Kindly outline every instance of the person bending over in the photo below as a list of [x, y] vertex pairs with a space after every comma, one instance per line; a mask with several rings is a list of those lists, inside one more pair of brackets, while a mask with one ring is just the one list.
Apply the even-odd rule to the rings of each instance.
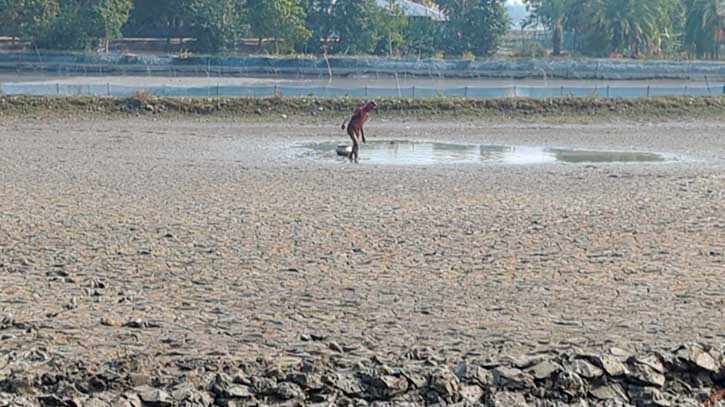
[[360, 141], [366, 143], [363, 127], [366, 122], [367, 122], [370, 112], [377, 109], [377, 105], [373, 100], [358, 106], [354, 111], [348, 123], [348, 118], [343, 123], [341, 127], [344, 131], [347, 123], [347, 132], [352, 140], [353, 144], [352, 150], [348, 156], [349, 160], [357, 163], [359, 158], [359, 149]]

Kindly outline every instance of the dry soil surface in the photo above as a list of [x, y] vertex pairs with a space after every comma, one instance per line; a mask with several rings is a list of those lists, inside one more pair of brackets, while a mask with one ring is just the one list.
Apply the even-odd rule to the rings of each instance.
[[296, 143], [308, 141], [347, 141], [336, 123], [302, 125], [298, 121], [244, 122], [216, 119], [3, 119], [0, 135], [0, 318], [14, 323], [0, 324], [0, 367], [35, 359], [100, 364], [133, 355], [144, 360], [144, 367], [173, 375], [176, 362], [224, 358], [301, 357], [397, 358], [415, 349], [430, 349], [448, 360], [481, 360], [557, 348], [574, 348], [595, 351], [614, 346], [632, 351], [666, 347], [688, 341], [725, 342], [725, 123], [704, 121], [651, 123], [538, 124], [507, 122], [392, 122], [373, 118], [366, 133], [370, 139], [405, 139], [625, 149], [670, 153], [679, 157], [675, 163], [631, 164], [378, 166], [311, 159]]

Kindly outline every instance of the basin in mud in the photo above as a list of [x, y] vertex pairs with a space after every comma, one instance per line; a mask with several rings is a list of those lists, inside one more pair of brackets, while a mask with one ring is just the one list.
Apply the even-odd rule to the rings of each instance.
[[[365, 163], [391, 165], [459, 164], [474, 163], [527, 164], [562, 163], [587, 163], [664, 162], [672, 159], [660, 154], [645, 152], [583, 150], [530, 146], [510, 146], [407, 141], [374, 141], [360, 146], [360, 161]], [[320, 159], [343, 160], [352, 148], [348, 145], [340, 145], [336, 143], [310, 143], [302, 146], [312, 152], [312, 157]]]

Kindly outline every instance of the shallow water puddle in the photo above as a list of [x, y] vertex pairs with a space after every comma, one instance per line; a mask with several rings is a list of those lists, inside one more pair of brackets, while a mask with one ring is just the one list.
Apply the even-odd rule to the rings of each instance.
[[[522, 164], [569, 163], [664, 162], [670, 159], [660, 154], [641, 152], [631, 152], [580, 150], [530, 146], [506, 146], [407, 141], [374, 141], [360, 146], [360, 162], [374, 164], [399, 165], [450, 164], [481, 163]], [[350, 146], [327, 142], [325, 143], [310, 143], [303, 146], [311, 151], [315, 159], [346, 161], [345, 156], [350, 150]]]

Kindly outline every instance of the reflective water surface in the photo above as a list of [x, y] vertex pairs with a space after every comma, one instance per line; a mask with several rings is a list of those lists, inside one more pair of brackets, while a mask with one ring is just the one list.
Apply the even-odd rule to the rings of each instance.
[[[486, 145], [407, 141], [374, 141], [360, 146], [360, 163], [395, 165], [454, 164], [475, 163], [527, 164], [562, 163], [657, 162], [668, 161], [667, 157], [656, 153], [611, 151], [579, 150], [532, 146], [516, 146]], [[327, 142], [323, 143], [310, 143], [303, 146], [311, 152], [312, 157], [319, 159], [345, 161], [344, 156], [352, 147], [336, 143]]]

